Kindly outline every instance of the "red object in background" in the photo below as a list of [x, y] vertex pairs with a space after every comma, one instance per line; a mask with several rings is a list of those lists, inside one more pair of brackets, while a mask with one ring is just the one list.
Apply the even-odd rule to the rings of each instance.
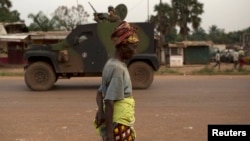
[[239, 60], [239, 64], [240, 68], [242, 68], [244, 64], [244, 61], [241, 57]]

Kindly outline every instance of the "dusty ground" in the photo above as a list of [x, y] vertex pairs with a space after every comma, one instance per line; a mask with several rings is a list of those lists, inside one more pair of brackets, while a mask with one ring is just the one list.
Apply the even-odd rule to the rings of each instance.
[[[136, 121], [135, 128], [137, 132], [137, 141], [207, 141], [207, 128], [208, 124], [250, 124], [250, 107], [249, 102], [250, 98], [249, 91], [250, 76], [218, 76], [194, 76], [188, 75], [170, 76], [166, 75], [162, 76], [156, 76], [152, 85], [148, 90], [134, 90], [133, 92], [136, 102]], [[51, 91], [39, 92], [30, 91], [26, 86], [22, 77], [0, 77], [0, 141], [101, 141], [99, 136], [95, 132], [92, 122], [96, 111], [95, 94], [101, 80], [99, 77], [92, 78], [78, 78], [70, 80], [59, 80]]]

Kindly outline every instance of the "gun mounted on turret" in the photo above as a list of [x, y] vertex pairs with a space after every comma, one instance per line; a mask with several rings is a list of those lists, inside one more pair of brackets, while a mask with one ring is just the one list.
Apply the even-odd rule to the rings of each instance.
[[94, 18], [95, 16], [94, 20], [97, 21], [97, 18], [99, 22], [102, 21], [106, 20], [108, 17], [108, 13], [98, 13], [90, 2], [88, 2], [94, 12]]

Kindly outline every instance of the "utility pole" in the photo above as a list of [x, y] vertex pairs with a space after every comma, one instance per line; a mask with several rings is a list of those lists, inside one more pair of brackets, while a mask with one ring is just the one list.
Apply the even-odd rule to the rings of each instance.
[[147, 5], [148, 17], [148, 23], [150, 19], [149, 14], [149, 0], [147, 0]]
[[160, 0], [159, 11], [158, 19], [159, 25], [158, 24], [160, 31], [160, 44], [161, 58], [161, 62], [162, 64], [166, 64], [166, 57], [164, 45], [165, 45], [165, 41], [164, 37], [165, 39], [165, 34], [163, 34], [163, 29], [162, 20], [163, 16], [164, 12], [163, 14], [163, 9], [162, 0]]
[[[76, 8], [78, 9], [78, 4], [79, 6], [78, 0], [76, 0], [77, 5]], [[80, 17], [80, 12], [79, 14], [79, 10], [78, 12], [78, 17]], [[80, 24], [80, 18], [79, 19], [78, 24]]]

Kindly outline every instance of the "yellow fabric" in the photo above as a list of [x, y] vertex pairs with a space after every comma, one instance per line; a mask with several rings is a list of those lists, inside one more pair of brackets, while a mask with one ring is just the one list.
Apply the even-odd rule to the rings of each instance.
[[[128, 126], [130, 126], [134, 132], [135, 133], [133, 126], [135, 121], [134, 110], [135, 106], [135, 102], [133, 98], [134, 97], [127, 97], [129, 98], [125, 98], [122, 100], [116, 101], [114, 104], [113, 123], [119, 123]], [[102, 134], [101, 132], [105, 126], [103, 123], [99, 128], [96, 128], [98, 134]], [[96, 127], [96, 124], [93, 125]]]
[[114, 107], [113, 122], [118, 123], [129, 126], [133, 126], [133, 125], [135, 121], [134, 112], [135, 102], [133, 98], [131, 97], [127, 98], [126, 98], [122, 100], [117, 101], [114, 103]]
[[130, 37], [126, 40], [131, 43], [135, 43], [139, 41], [139, 40], [136, 34], [132, 34], [131, 36], [128, 36]]

